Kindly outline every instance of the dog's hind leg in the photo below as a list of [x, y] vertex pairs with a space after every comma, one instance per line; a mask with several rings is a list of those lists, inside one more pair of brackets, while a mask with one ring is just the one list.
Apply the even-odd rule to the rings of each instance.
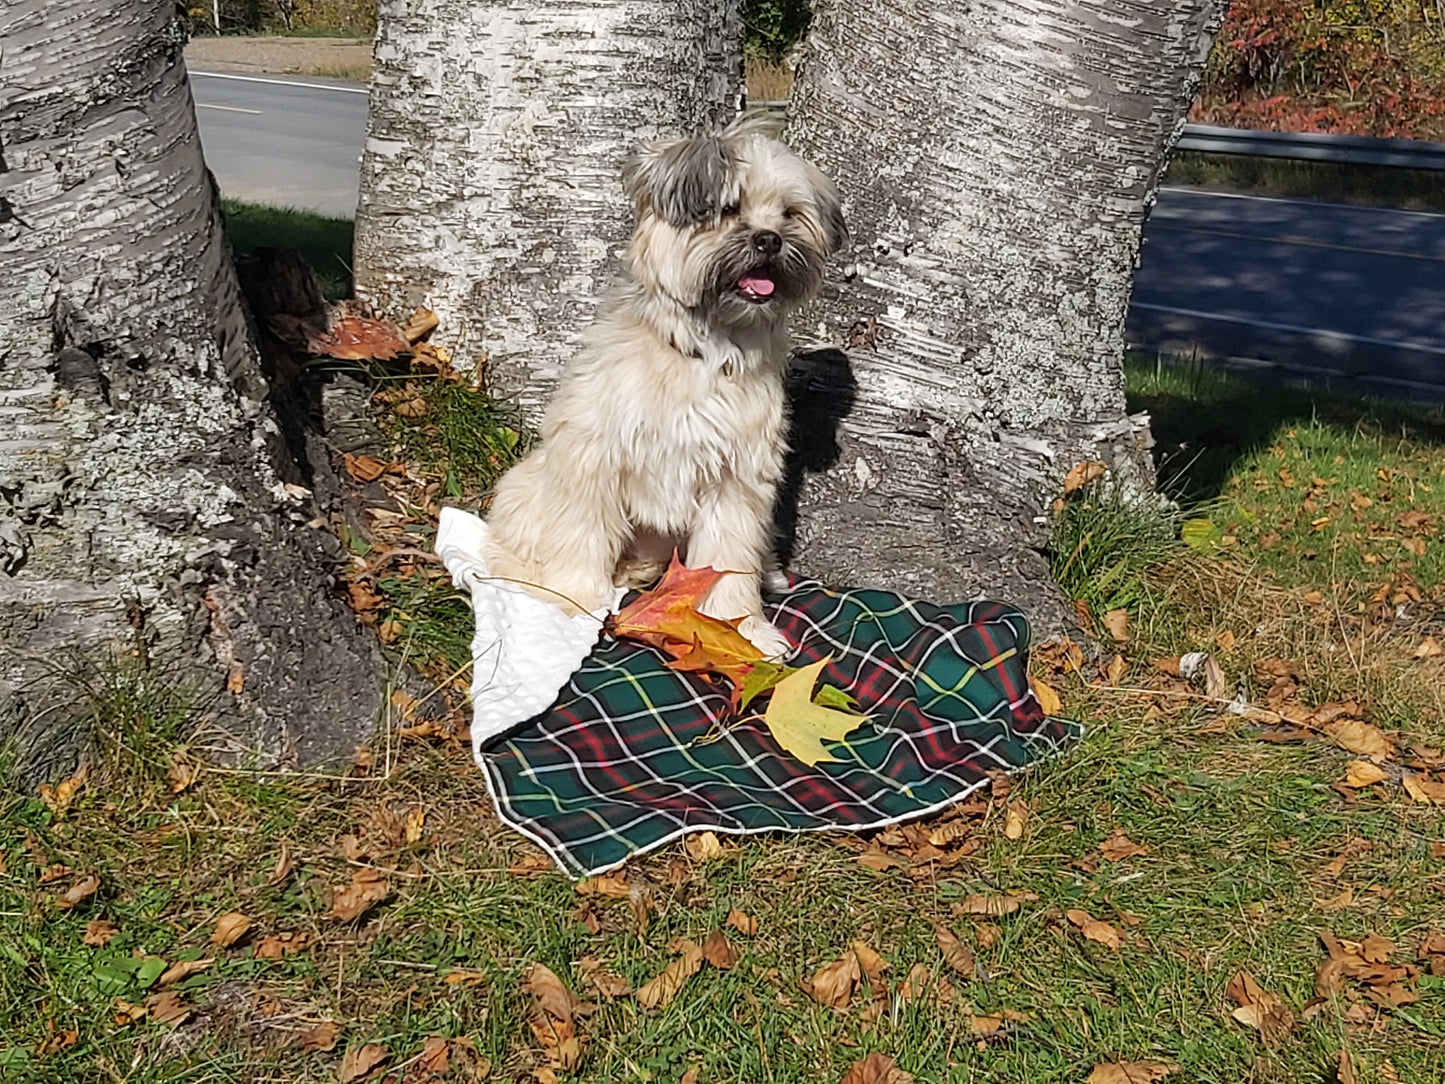
[[514, 579], [539, 597], [555, 602], [570, 612], [596, 610], [613, 602], [613, 573], [629, 533], [616, 493], [606, 491], [605, 476], [575, 477], [550, 467], [545, 446], [507, 474], [499, 483], [487, 521], [492, 530], [498, 576]]

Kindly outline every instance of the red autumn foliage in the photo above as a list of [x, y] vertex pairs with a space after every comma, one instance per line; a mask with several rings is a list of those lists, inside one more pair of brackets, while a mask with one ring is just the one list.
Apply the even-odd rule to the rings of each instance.
[[1445, 140], [1445, 25], [1424, 6], [1393, 0], [1234, 0], [1214, 46], [1204, 88], [1191, 116], [1195, 121], [1236, 127]]

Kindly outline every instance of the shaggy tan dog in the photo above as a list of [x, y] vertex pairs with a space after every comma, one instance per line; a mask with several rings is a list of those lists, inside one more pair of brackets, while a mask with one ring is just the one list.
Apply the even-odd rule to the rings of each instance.
[[825, 258], [840, 247], [845, 231], [837, 192], [829, 180], [754, 123], [742, 121], [718, 134], [659, 143], [640, 150], [624, 167], [624, 187], [638, 214], [624, 278], [608, 296], [542, 418], [542, 443], [499, 482], [488, 519], [492, 540], [487, 562], [492, 574], [520, 581], [568, 606], [591, 611], [610, 602], [616, 584], [638, 585], [655, 577], [676, 546], [689, 566], [727, 570], [703, 602], [703, 612], [722, 618], [742, 618], [741, 631], [768, 656], [785, 655], [790, 645], [762, 615], [760, 577], [774, 569], [773, 508], [785, 452], [784, 370], [788, 359], [787, 316], [819, 289]]

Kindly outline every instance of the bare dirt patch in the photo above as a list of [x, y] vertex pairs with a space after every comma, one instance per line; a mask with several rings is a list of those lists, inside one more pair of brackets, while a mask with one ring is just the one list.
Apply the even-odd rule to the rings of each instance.
[[270, 36], [196, 37], [188, 43], [185, 50], [187, 64], [193, 69], [252, 74], [297, 74], [365, 81], [371, 76], [372, 42], [362, 39]]

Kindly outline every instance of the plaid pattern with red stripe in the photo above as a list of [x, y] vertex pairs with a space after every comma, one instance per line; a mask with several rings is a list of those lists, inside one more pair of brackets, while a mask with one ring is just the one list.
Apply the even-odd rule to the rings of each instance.
[[598, 873], [692, 830], [732, 833], [870, 828], [918, 817], [960, 801], [986, 782], [990, 771], [1012, 771], [1063, 752], [1080, 736], [1076, 723], [1045, 717], [1027, 682], [1028, 624], [1016, 609], [987, 601], [943, 607], [876, 590], [835, 591], [805, 580], [769, 603], [769, 616], [799, 648], [789, 663], [801, 665], [832, 655], [821, 679], [851, 692], [872, 719], [829, 750], [840, 759], [809, 767], [781, 751], [761, 722], [730, 718], [727, 692], [696, 675], [669, 670], [658, 652], [642, 645], [613, 641], [600, 642], [548, 711], [486, 749], [479, 758], [502, 820], [543, 846], [571, 876]]

